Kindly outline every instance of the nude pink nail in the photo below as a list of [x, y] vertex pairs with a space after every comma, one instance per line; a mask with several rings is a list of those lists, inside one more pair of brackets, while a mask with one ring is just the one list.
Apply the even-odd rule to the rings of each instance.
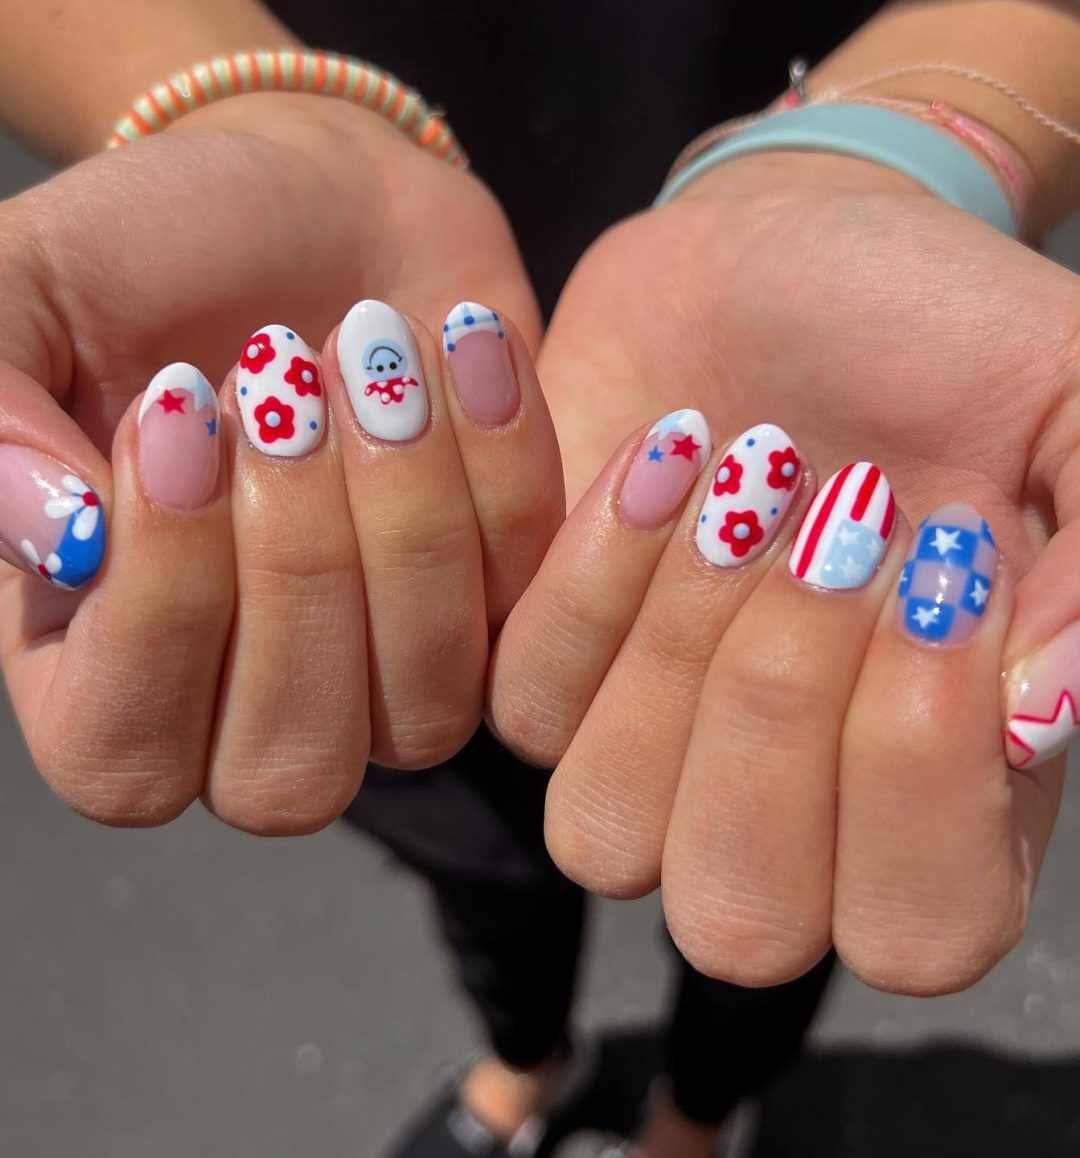
[[653, 530], [663, 526], [677, 511], [711, 453], [711, 439], [705, 418], [698, 410], [684, 409], [667, 415], [652, 427], [646, 435], [628, 471], [619, 496], [620, 515], [625, 525], [634, 530]]
[[71, 589], [82, 587], [95, 577], [104, 558], [106, 542], [105, 518], [98, 495], [91, 487], [51, 457], [23, 446], [0, 445], [0, 543], [8, 560], [41, 577], [54, 586]]
[[470, 419], [481, 426], [495, 426], [505, 424], [516, 414], [520, 404], [520, 390], [509, 351], [505, 330], [497, 313], [486, 306], [471, 302], [461, 302], [451, 310], [443, 326], [443, 344], [456, 392], [463, 409]]
[[1009, 762], [1014, 768], [1034, 767], [1061, 753], [1080, 732], [1080, 623], [1073, 623], [1013, 668], [1009, 674], [1007, 688], [1006, 748]]
[[146, 494], [157, 504], [176, 511], [193, 511], [205, 505], [213, 496], [217, 488], [220, 463], [220, 413], [218, 399], [208, 381], [195, 367], [185, 363], [174, 363], [161, 370], [148, 385], [139, 410], [139, 465]]

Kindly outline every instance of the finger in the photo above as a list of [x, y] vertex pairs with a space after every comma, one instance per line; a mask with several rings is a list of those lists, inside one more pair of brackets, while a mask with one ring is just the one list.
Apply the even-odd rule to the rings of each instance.
[[495, 647], [490, 674], [489, 715], [494, 730], [513, 748], [538, 764], [552, 766], [559, 761], [576, 731], [633, 621], [687, 494], [707, 460], [712, 444], [703, 414], [683, 409], [665, 417], [646, 432], [635, 434], [621, 446], [558, 533], [538, 575], [514, 609]]
[[[833, 858], [836, 830], [837, 760], [845, 712], [882, 604], [891, 593], [903, 558], [904, 537], [889, 546], [896, 515], [890, 486], [879, 469], [863, 462], [840, 472], [825, 484], [807, 513], [789, 556], [778, 558], [726, 630], [704, 680], [667, 833], [663, 862], [664, 907], [669, 927], [686, 958], [699, 970], [734, 983], [754, 986], [780, 984], [800, 976], [822, 958], [831, 943]], [[793, 572], [809, 570], [814, 558], [806, 559], [807, 529], [816, 535], [816, 586], [793, 578]]]
[[971, 507], [955, 502], [934, 512], [918, 528], [896, 592], [884, 607], [855, 690], [842, 739], [834, 930], [836, 946], [849, 965], [868, 983], [897, 992], [936, 993], [960, 989], [976, 980], [1013, 944], [1022, 926], [1024, 901], [1014, 844], [1010, 783], [998, 733], [1000, 657], [1012, 600], [989, 527]]
[[717, 645], [738, 609], [769, 568], [774, 553], [791, 532], [789, 516], [807, 497], [811, 478], [790, 438], [777, 427], [762, 423], [744, 432], [719, 456], [702, 505], [693, 504], [665, 551], [631, 628], [553, 778], [548, 794], [547, 831], [549, 848], [560, 867], [579, 883], [606, 895], [637, 896], [658, 886], [666, 832], [703, 681]]
[[[232, 609], [232, 561], [229, 505], [220, 480], [216, 395], [194, 366], [174, 364], [158, 374], [118, 428], [113, 454], [115, 491], [109, 565], [72, 620], [64, 638], [45, 644], [45, 654], [16, 659], [14, 686], [45, 675], [44, 665], [52, 664], [31, 737], [31, 748], [50, 782], [78, 811], [112, 824], [151, 825], [171, 819], [196, 798], [203, 784], [221, 662]], [[66, 583], [92, 570], [105, 548], [104, 510], [76, 477], [64, 476], [49, 503], [65, 509], [63, 537], [50, 556], [33, 543], [54, 583]], [[46, 517], [59, 514], [46, 505]]]
[[315, 831], [338, 817], [357, 792], [368, 752], [366, 624], [363, 579], [345, 491], [340, 445], [327, 416], [325, 394], [315, 354], [292, 329], [271, 324], [248, 339], [224, 395], [233, 432], [233, 497], [238, 605], [223, 683], [217, 735], [205, 798], [212, 812], [237, 828], [268, 835], [289, 835]]
[[451, 386], [447, 402], [471, 495], [483, 553], [484, 580], [489, 632], [495, 635], [533, 577], [566, 513], [559, 447], [529, 351], [514, 325], [501, 315], [478, 303], [464, 302], [452, 308], [443, 325], [443, 347]]
[[428, 767], [449, 758], [468, 740], [480, 722], [488, 643], [480, 543], [467, 483], [448, 414], [439, 359], [429, 334], [384, 303], [364, 300], [353, 307], [326, 345], [325, 364], [331, 402], [340, 432], [349, 502], [363, 563], [368, 605], [373, 760], [398, 768]]

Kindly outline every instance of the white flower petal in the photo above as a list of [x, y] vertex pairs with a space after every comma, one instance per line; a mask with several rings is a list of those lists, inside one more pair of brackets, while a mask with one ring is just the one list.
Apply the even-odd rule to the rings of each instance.
[[35, 567], [39, 566], [41, 561], [36, 548], [32, 542], [28, 540], [23, 540], [21, 544], [21, 548], [24, 555], [31, 564]]
[[74, 512], [79, 510], [83, 505], [81, 496], [77, 498], [71, 495], [52, 498], [48, 499], [44, 508], [46, 516], [53, 519], [60, 519], [69, 517]]
[[49, 555], [45, 560], [45, 566], [51, 575], [57, 574], [61, 569], [63, 565], [62, 561], [58, 555], [54, 552]]
[[82, 541], [89, 540], [96, 530], [99, 514], [98, 507], [85, 507], [77, 515], [71, 528], [75, 539]]
[[76, 476], [70, 474], [64, 476], [61, 480], [63, 486], [68, 490], [80, 498], [88, 492], [91, 488], [84, 482]]

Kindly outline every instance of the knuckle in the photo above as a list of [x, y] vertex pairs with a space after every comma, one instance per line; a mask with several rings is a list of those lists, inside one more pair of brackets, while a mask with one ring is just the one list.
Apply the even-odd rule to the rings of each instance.
[[372, 760], [389, 768], [407, 771], [420, 771], [445, 763], [458, 753], [479, 728], [483, 718], [478, 696], [475, 703], [468, 705], [439, 706], [419, 704], [403, 711], [399, 710], [386, 720], [373, 720]]
[[831, 944], [827, 922], [809, 921], [760, 897], [739, 898], [730, 894], [721, 901], [697, 895], [689, 898], [671, 897], [665, 888], [664, 907], [669, 930], [679, 950], [694, 969], [709, 977], [747, 988], [759, 988], [784, 984], [803, 976], [825, 956]]
[[958, 993], [977, 983], [1018, 943], [1023, 934], [1025, 918], [1021, 910], [970, 920], [945, 920], [929, 925], [913, 922], [897, 927], [873, 926], [848, 928], [839, 924], [835, 932], [835, 942], [838, 954], [855, 976], [873, 988], [894, 994], [929, 997]]
[[152, 737], [99, 735], [89, 725], [81, 730], [83, 741], [73, 743], [69, 732], [57, 732], [35, 745], [33, 755], [36, 766], [55, 794], [79, 815], [105, 825], [117, 827], [154, 827], [164, 825], [179, 816], [196, 799], [204, 777], [200, 759], [180, 753], [162, 754]]
[[573, 789], [563, 790], [553, 786], [549, 793], [545, 832], [548, 851], [558, 868], [570, 879], [590, 892], [609, 899], [637, 899], [655, 890], [660, 882], [661, 850], [653, 840], [639, 841], [635, 832], [628, 831], [620, 816], [613, 814], [602, 794], [587, 791], [587, 785], [576, 785]]
[[795, 648], [783, 654], [768, 648], [739, 648], [732, 651], [725, 675], [725, 698], [731, 709], [727, 716], [732, 726], [752, 729], [755, 736], [782, 737], [801, 735], [822, 717], [824, 692], [820, 683], [807, 674], [817, 669], [803, 663]]
[[558, 704], [542, 693], [530, 694], [528, 689], [520, 688], [507, 692], [499, 688], [492, 697], [490, 716], [491, 728], [501, 741], [518, 757], [539, 767], [552, 768], [558, 764], [569, 745], [573, 732]]
[[267, 777], [265, 765], [255, 774], [240, 775], [234, 769], [222, 785], [212, 782], [206, 797], [207, 807], [216, 817], [229, 826], [252, 835], [272, 837], [308, 835], [320, 831], [340, 817], [356, 795], [362, 773], [362, 763], [355, 774], [345, 775], [319, 767], [291, 767], [289, 771]]

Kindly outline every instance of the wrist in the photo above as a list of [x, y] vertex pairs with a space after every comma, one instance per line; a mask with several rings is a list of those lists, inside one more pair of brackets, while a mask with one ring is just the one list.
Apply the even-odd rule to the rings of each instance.
[[300, 47], [297, 39], [256, 0], [178, 0], [150, 7], [142, 0], [95, 0], [94, 5], [66, 5], [62, 23], [45, 20], [38, 0], [19, 0], [19, 11], [8, 21], [6, 43], [0, 50], [0, 99], [6, 122], [36, 150], [64, 164], [100, 151], [114, 122], [141, 91], [200, 60], [222, 53], [269, 47]]
[[990, 130], [1018, 155], [1030, 179], [1023, 225], [1026, 236], [1036, 238], [1080, 203], [1080, 148], [1036, 118], [1015, 99], [1016, 93], [1058, 121], [1080, 124], [1080, 85], [1076, 81], [1075, 62], [1080, 56], [1080, 18], [1056, 5], [1025, 0], [932, 0], [916, 5], [899, 4], [885, 10], [812, 72], [808, 84], [811, 94], [829, 93], [829, 99], [860, 99], [928, 103], [941, 101]]

